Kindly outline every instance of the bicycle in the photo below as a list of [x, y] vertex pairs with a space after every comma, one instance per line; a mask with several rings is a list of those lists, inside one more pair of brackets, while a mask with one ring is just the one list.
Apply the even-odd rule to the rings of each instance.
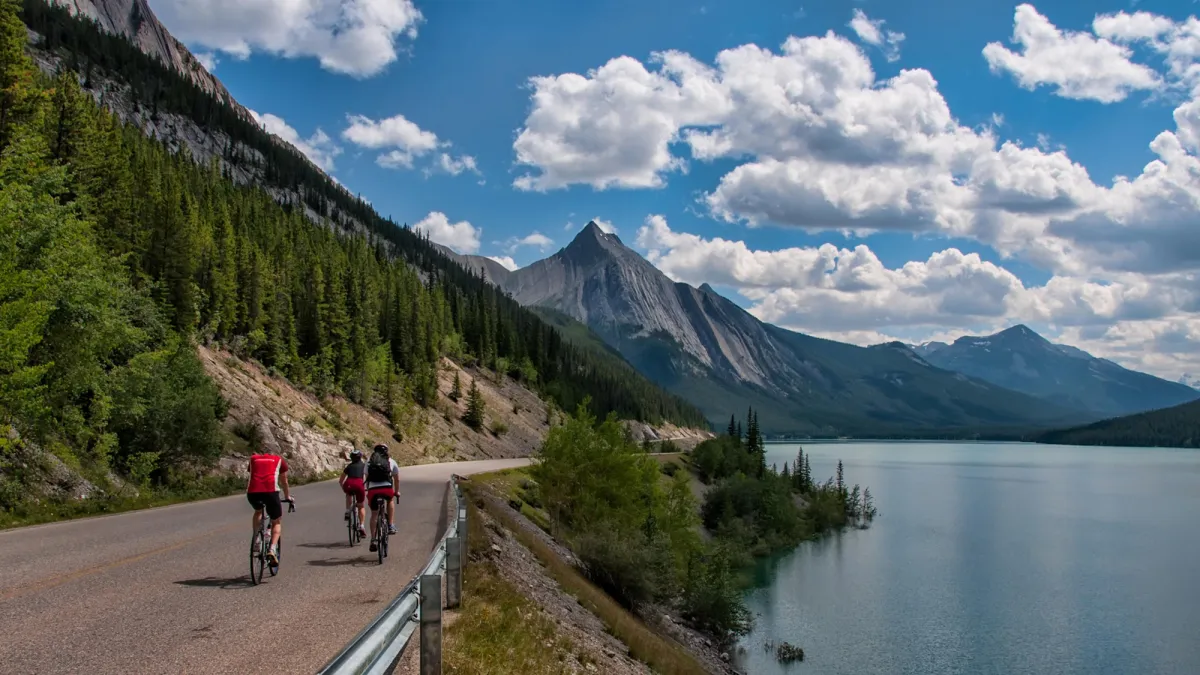
[[383, 564], [384, 560], [387, 556], [389, 521], [384, 502], [387, 498], [382, 496], [376, 496], [373, 500], [375, 509], [377, 522], [374, 535], [377, 546], [377, 551], [379, 564]]
[[359, 501], [357, 495], [352, 496], [352, 505], [350, 513], [350, 518], [348, 524], [350, 546], [352, 547], [361, 542], [361, 538], [360, 529], [361, 525], [358, 519], [359, 505]]
[[[264, 509], [263, 516], [260, 520], [260, 528], [252, 537], [252, 543], [250, 551], [250, 564], [251, 578], [254, 585], [261, 583], [265, 571], [269, 569], [271, 576], [277, 575], [279, 569], [278, 564], [269, 564], [268, 559], [271, 537], [272, 519], [267, 516]], [[280, 537], [276, 554], [277, 561], [282, 558], [282, 537]], [[288, 499], [288, 513], [295, 512], [295, 499]]]

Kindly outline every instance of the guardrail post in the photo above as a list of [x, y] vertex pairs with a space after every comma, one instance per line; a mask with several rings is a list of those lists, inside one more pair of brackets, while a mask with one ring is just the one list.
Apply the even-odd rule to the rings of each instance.
[[450, 609], [457, 608], [461, 605], [463, 577], [461, 549], [461, 535], [448, 538], [446, 542], [446, 582], [447, 586], [446, 593], [446, 607]]
[[442, 663], [441, 645], [442, 631], [442, 599], [441, 576], [436, 574], [421, 576], [420, 581], [419, 629], [420, 633], [420, 675], [440, 675]]

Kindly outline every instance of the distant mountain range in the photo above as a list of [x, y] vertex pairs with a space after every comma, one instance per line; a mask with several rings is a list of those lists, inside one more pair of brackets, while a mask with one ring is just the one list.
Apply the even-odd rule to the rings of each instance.
[[1200, 390], [1200, 378], [1186, 373], [1180, 377], [1178, 381], [1179, 383], [1194, 389]]
[[751, 405], [757, 410], [765, 432], [821, 436], [920, 434], [929, 430], [1047, 428], [1095, 420], [1097, 416], [930, 365], [906, 345], [895, 343], [866, 348], [817, 338], [765, 324], [705, 284], [698, 288], [673, 281], [611, 234], [590, 222], [569, 245], [548, 258], [511, 272], [479, 256], [457, 256], [461, 263], [492, 280], [524, 305], [547, 310], [585, 325], [647, 376], [698, 405], [715, 424]]
[[1095, 357], [1075, 347], [1055, 344], [1023, 325], [1017, 325], [993, 335], [961, 337], [952, 344], [934, 342], [913, 346], [914, 351], [932, 365], [981, 379], [1012, 390], [1040, 397], [1064, 406], [1094, 413], [1106, 417], [1130, 414], [1173, 406], [1200, 398], [1200, 392], [1188, 386], [1124, 368], [1111, 361]]

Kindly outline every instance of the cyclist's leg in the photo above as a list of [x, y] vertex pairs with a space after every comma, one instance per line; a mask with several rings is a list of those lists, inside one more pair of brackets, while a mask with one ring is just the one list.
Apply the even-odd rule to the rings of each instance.
[[258, 499], [256, 494], [252, 493], [247, 493], [247, 499], [254, 510], [252, 517], [252, 532], [257, 533], [261, 525], [261, 520], [263, 516], [263, 503]]
[[366, 519], [366, 493], [365, 488], [359, 487], [356, 496], [357, 501], [358, 519], [360, 530], [365, 530], [367, 520]]
[[272, 519], [271, 528], [271, 550], [276, 551], [282, 531], [282, 525], [281, 521], [283, 516], [282, 504], [278, 491], [269, 495], [265, 495], [265, 509], [268, 516]]

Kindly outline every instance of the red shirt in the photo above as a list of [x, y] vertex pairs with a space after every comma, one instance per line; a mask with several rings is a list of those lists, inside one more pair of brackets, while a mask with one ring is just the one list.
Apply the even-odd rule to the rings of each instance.
[[280, 491], [279, 478], [280, 474], [288, 472], [288, 466], [285, 459], [279, 455], [265, 454], [255, 454], [250, 457], [249, 468], [250, 477], [246, 493], [275, 492]]

